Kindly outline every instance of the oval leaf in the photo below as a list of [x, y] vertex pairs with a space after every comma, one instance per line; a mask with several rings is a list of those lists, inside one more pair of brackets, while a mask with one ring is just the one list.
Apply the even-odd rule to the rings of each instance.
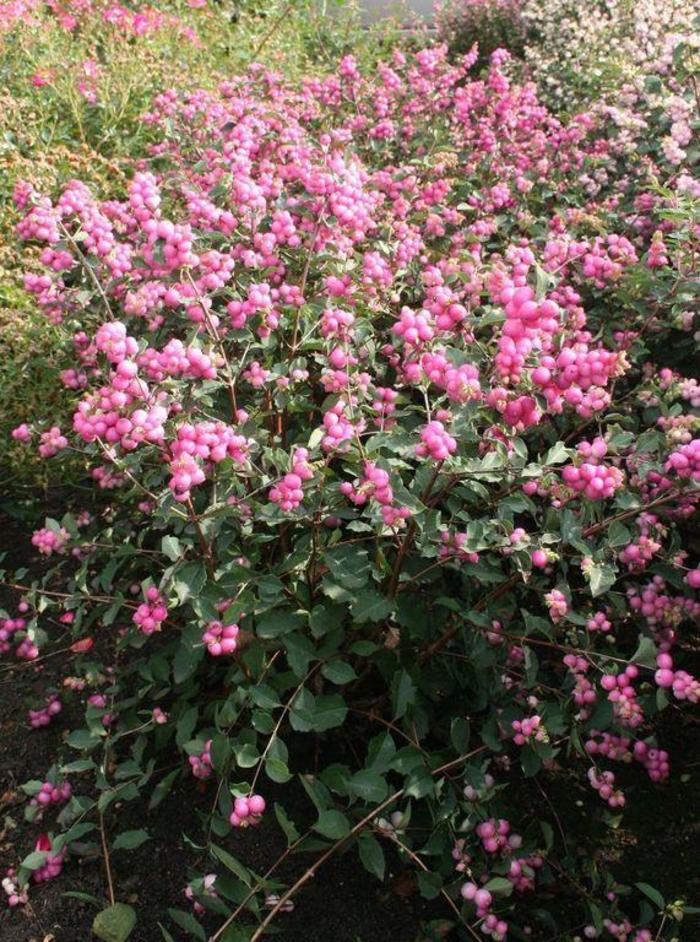
[[136, 924], [137, 918], [136, 913], [132, 907], [122, 903], [116, 903], [98, 913], [93, 922], [92, 929], [93, 933], [104, 942], [126, 942]]

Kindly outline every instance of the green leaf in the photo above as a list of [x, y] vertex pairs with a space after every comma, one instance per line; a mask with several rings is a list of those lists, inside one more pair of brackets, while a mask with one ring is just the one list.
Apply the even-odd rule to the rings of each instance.
[[582, 529], [576, 518], [571, 511], [565, 510], [561, 515], [560, 531], [563, 542], [572, 546], [577, 549], [582, 553], [586, 555], [590, 552], [590, 548], [582, 536]]
[[95, 935], [104, 942], [125, 942], [135, 927], [137, 919], [136, 912], [132, 907], [122, 903], [115, 903], [96, 915], [92, 925], [92, 930]]
[[369, 657], [377, 651], [378, 647], [375, 643], [365, 639], [360, 639], [352, 644], [349, 650], [351, 654], [356, 654], [362, 657]]
[[184, 604], [187, 601], [200, 595], [207, 581], [207, 571], [203, 562], [190, 562], [177, 567], [172, 577], [172, 585], [180, 604]]
[[537, 263], [535, 265], [536, 287], [536, 299], [541, 302], [546, 296], [547, 292], [553, 288], [556, 284], [556, 278], [552, 273], [545, 270]]
[[154, 788], [149, 803], [149, 810], [152, 810], [160, 804], [169, 793], [175, 780], [180, 775], [180, 770], [176, 769], [164, 777]]
[[291, 845], [299, 839], [299, 832], [295, 825], [288, 816], [283, 808], [279, 803], [275, 803], [274, 808], [275, 816], [287, 839], [288, 845]]
[[161, 543], [161, 550], [171, 562], [176, 562], [183, 553], [183, 550], [179, 540], [175, 537], [171, 535], [167, 535], [162, 538]]
[[310, 774], [301, 774], [300, 781], [310, 799], [316, 808], [319, 814], [326, 810], [330, 807], [332, 799], [328, 789], [321, 780]]
[[21, 862], [20, 866], [25, 869], [32, 871], [36, 870], [44, 865], [48, 856], [48, 851], [34, 851], [25, 857]]
[[380, 803], [386, 798], [388, 791], [388, 787], [384, 778], [376, 772], [366, 769], [360, 771], [353, 775], [348, 784], [348, 787], [351, 794], [364, 801], [374, 803]]
[[150, 835], [144, 829], [139, 830], [132, 830], [123, 832], [117, 836], [113, 843], [112, 848], [115, 851], [120, 849], [131, 850], [139, 847], [150, 839]]
[[568, 460], [571, 453], [569, 449], [567, 449], [564, 443], [560, 441], [550, 448], [544, 457], [543, 464], [547, 466], [560, 464]]
[[380, 880], [384, 879], [386, 868], [385, 856], [381, 845], [375, 836], [371, 832], [363, 831], [358, 838], [358, 848], [360, 860], [367, 871], [375, 876]]
[[310, 661], [317, 659], [316, 649], [310, 639], [298, 634], [294, 633], [289, 635], [285, 638], [284, 643], [287, 653], [287, 659], [292, 670], [297, 677], [302, 678], [307, 674], [309, 667]]
[[265, 763], [265, 770], [266, 774], [271, 781], [281, 784], [288, 782], [292, 776], [285, 762], [278, 758], [268, 756]]
[[542, 767], [542, 761], [540, 757], [529, 745], [524, 745], [520, 751], [521, 764], [523, 771], [527, 777], [532, 777], [536, 775]]
[[206, 942], [206, 935], [202, 927], [193, 916], [189, 913], [176, 909], [169, 908], [167, 911], [171, 918], [189, 935], [193, 936], [202, 942]]
[[212, 852], [224, 866], [237, 876], [249, 888], [252, 884], [252, 876], [249, 870], [225, 850], [210, 842], [210, 848]]
[[497, 876], [488, 881], [484, 888], [497, 897], [507, 897], [511, 895], [513, 891], [513, 885], [507, 878]]
[[244, 743], [242, 746], [234, 748], [237, 763], [240, 768], [251, 768], [256, 765], [260, 757], [258, 749], [251, 743]]
[[58, 851], [62, 847], [80, 839], [95, 829], [96, 825], [94, 823], [85, 821], [77, 821], [64, 833], [55, 838], [53, 846], [54, 851]]
[[659, 687], [657, 689], [655, 698], [657, 710], [660, 712], [665, 709], [669, 706], [669, 699], [665, 689]]
[[60, 770], [62, 773], [67, 774], [82, 772], [91, 770], [97, 767], [92, 759], [87, 758], [85, 759], [80, 759], [61, 765]]
[[635, 443], [635, 449], [638, 454], [645, 453], [655, 454], [661, 450], [666, 448], [666, 441], [664, 433], [661, 432], [654, 428], [649, 428], [638, 436]]
[[589, 902], [588, 906], [592, 921], [595, 927], [599, 933], [603, 931], [603, 916], [599, 907], [594, 902]]
[[526, 634], [540, 632], [547, 636], [551, 636], [552, 625], [550, 620], [534, 615], [525, 609], [521, 609], [521, 613], [525, 624]]
[[315, 706], [315, 698], [306, 688], [302, 688], [295, 698], [293, 703], [289, 710], [290, 722], [293, 729], [299, 732], [310, 732], [313, 728], [313, 713]]
[[554, 832], [552, 827], [547, 821], [540, 820], [539, 822], [545, 841], [545, 850], [550, 852], [554, 844]]
[[593, 563], [590, 567], [587, 573], [592, 596], [597, 597], [603, 594], [614, 585], [617, 579], [617, 571], [615, 567], [605, 563]]
[[87, 729], [79, 729], [71, 732], [67, 739], [68, 744], [75, 749], [90, 751], [100, 744], [101, 738], [93, 735]]
[[[173, 678], [176, 684], [182, 683], [186, 680], [193, 674], [205, 655], [205, 649], [203, 645], [196, 646], [194, 639], [189, 637], [184, 633], [173, 661]], [[201, 631], [200, 629], [198, 640], [201, 640]]]
[[321, 426], [315, 429], [311, 434], [307, 446], [310, 452], [318, 447], [325, 436], [326, 432], [325, 427]]
[[370, 742], [367, 751], [366, 768], [370, 769], [375, 772], [383, 773], [389, 770], [392, 759], [396, 754], [396, 746], [392, 737], [388, 732], [377, 734]]
[[606, 533], [606, 542], [611, 547], [625, 546], [631, 542], [632, 536], [629, 530], [624, 524], [619, 521], [613, 521], [609, 526]]
[[266, 710], [274, 709], [281, 706], [280, 700], [272, 687], [264, 684], [260, 684], [250, 689], [250, 696], [254, 703], [259, 707]]
[[344, 620], [346, 611], [344, 606], [328, 605], [316, 605], [309, 616], [309, 624], [312, 636], [318, 640], [334, 629], [340, 628]]
[[367, 589], [353, 601], [350, 607], [354, 622], [361, 624], [368, 622], [376, 623], [385, 619], [391, 612], [393, 608], [392, 602], [373, 590]]
[[199, 713], [198, 707], [193, 706], [184, 713], [177, 723], [176, 728], [176, 735], [175, 740], [178, 747], [182, 748], [185, 743], [192, 738], [192, 734], [196, 725]]
[[663, 910], [665, 907], [665, 902], [663, 897], [660, 892], [646, 883], [642, 882], [638, 882], [634, 884], [659, 910]]
[[350, 830], [350, 825], [348, 819], [340, 812], [332, 809], [320, 812], [318, 820], [314, 826], [314, 829], [324, 836], [330, 839], [337, 840], [346, 836]]
[[416, 689], [415, 685], [411, 677], [404, 668], [394, 674], [393, 685], [393, 691], [394, 719], [402, 718], [405, 714], [409, 705], [415, 703]]
[[654, 642], [649, 637], [641, 637], [637, 648], [631, 659], [635, 663], [650, 668], [655, 668], [657, 652]]
[[440, 894], [443, 883], [442, 877], [439, 873], [420, 871], [417, 876], [418, 885], [422, 898], [430, 900], [434, 899]]
[[315, 731], [320, 732], [342, 725], [347, 715], [347, 707], [342, 697], [338, 694], [327, 695], [319, 696], [316, 701], [313, 727]]
[[341, 685], [348, 683], [356, 679], [357, 675], [354, 669], [347, 662], [340, 660], [334, 660], [324, 665], [322, 669], [323, 676], [334, 684]]
[[417, 799], [427, 796], [426, 795], [435, 795], [435, 782], [428, 770], [423, 767], [416, 768], [407, 776], [404, 791], [404, 795], [408, 798], [413, 797]]
[[525, 678], [527, 687], [532, 687], [536, 681], [539, 666], [537, 656], [531, 647], [527, 646], [524, 648]]
[[250, 942], [251, 939], [255, 931], [255, 928], [248, 928], [241, 926], [230, 925], [221, 938], [220, 942]]
[[213, 768], [218, 771], [225, 771], [231, 758], [232, 752], [231, 742], [228, 737], [222, 733], [217, 733], [212, 738], [210, 752]]
[[35, 796], [41, 791], [43, 782], [39, 780], [31, 780], [21, 785], [21, 790], [27, 795], [31, 797]]
[[468, 749], [470, 737], [470, 724], [464, 717], [456, 717], [452, 722], [450, 732], [450, 736], [452, 744], [458, 753], [465, 753]]
[[256, 634], [262, 639], [273, 639], [300, 630], [304, 627], [305, 619], [301, 614], [295, 612], [278, 610], [270, 610], [258, 617], [256, 624]]
[[327, 566], [334, 581], [343, 588], [350, 589], [358, 589], [365, 585], [367, 581], [370, 567], [367, 550], [357, 545], [346, 545], [332, 548], [324, 554], [324, 561]]
[[337, 694], [326, 695], [315, 698], [307, 689], [302, 689], [290, 710], [290, 721], [293, 728], [299, 732], [308, 732], [312, 731], [321, 732], [342, 725], [347, 715], [347, 708], [342, 698]]

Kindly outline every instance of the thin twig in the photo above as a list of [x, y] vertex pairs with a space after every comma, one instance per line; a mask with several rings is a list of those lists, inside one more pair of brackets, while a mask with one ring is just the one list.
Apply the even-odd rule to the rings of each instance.
[[[415, 520], [412, 520], [409, 524], [404, 538], [400, 546], [391, 576], [390, 576], [387, 588], [387, 594], [390, 599], [394, 598], [397, 592], [402, 567], [406, 556], [410, 548], [416, 533], [417, 527]], [[443, 462], [439, 461], [428, 483], [420, 497], [422, 503], [427, 504], [434, 485], [439, 475], [442, 468]]]
[[186, 504], [191, 522], [195, 528], [199, 541], [201, 550], [203, 554], [206, 566], [210, 576], [213, 577], [216, 567], [216, 563], [213, 554], [212, 548], [207, 541], [194, 508], [191, 498], [187, 499]]
[[106, 837], [104, 819], [104, 815], [102, 811], [98, 809], [98, 816], [100, 833], [108, 887], [108, 893], [111, 906], [115, 906], [115, 898], [109, 853]]
[[291, 696], [284, 705], [282, 712], [272, 732], [269, 737], [265, 748], [258, 762], [251, 784], [251, 793], [253, 792], [267, 756], [273, 744], [276, 740], [280, 727], [283, 722], [293, 703], [304, 687], [306, 683], [321, 665], [319, 661], [306, 675], [294, 691]]
[[110, 320], [115, 320], [109, 301], [103, 288], [95, 273], [89, 263], [88, 259], [82, 251], [78, 243], [68, 230], [60, 220], [58, 226], [78, 254], [82, 264], [96, 288], [102, 300]]
[[281, 12], [264, 35], [258, 45], [253, 52], [252, 57], [253, 63], [260, 54], [267, 43], [274, 34], [279, 26], [289, 14], [293, 6], [292, 0], [283, 7]]
[[[462, 916], [458, 907], [445, 889], [441, 887], [440, 892], [443, 897], [456, 915], [458, 920], [471, 936], [479, 942], [482, 942], [482, 937], [478, 935]], [[429, 868], [414, 851], [402, 842], [395, 833], [390, 833], [390, 839], [400, 847], [419, 868], [425, 872], [429, 872]], [[380, 831], [385, 837], [387, 833]]]
[[549, 807], [552, 814], [556, 822], [562, 841], [566, 856], [569, 856], [569, 850], [565, 832], [560, 819], [549, 797], [542, 786], [539, 780], [535, 778], [535, 783]]
[[235, 380], [225, 346], [216, 326], [211, 318], [209, 310], [201, 293], [191, 274], [187, 271], [186, 275], [202, 311], [207, 330], [217, 346], [223, 360], [228, 380], [227, 391], [230, 404], [232, 422], [236, 424], [238, 409], [235, 388]]

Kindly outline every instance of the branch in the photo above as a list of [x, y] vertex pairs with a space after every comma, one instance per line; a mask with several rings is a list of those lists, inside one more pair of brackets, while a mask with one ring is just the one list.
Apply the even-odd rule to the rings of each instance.
[[[250, 942], [259, 942], [266, 930], [285, 905], [308, 881], [314, 877], [318, 869], [333, 856], [342, 847], [350, 840], [355, 837], [380, 814], [403, 796], [404, 792], [403, 787], [388, 798], [363, 818], [342, 838], [320, 856], [317, 860], [281, 897], [251, 938]], [[474, 756], [484, 751], [486, 747], [482, 746], [477, 749], [445, 764], [434, 770], [431, 774], [436, 776], [462, 764]], [[220, 937], [225, 927], [221, 928], [208, 942], [215, 942]]]

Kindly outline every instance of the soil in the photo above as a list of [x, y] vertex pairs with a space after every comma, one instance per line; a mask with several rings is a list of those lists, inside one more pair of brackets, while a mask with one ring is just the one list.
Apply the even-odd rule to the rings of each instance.
[[[586, 818], [585, 786], [550, 776], [551, 794], [567, 813], [557, 824], [572, 845], [585, 836], [600, 836], [600, 863], [611, 869], [617, 878], [630, 885], [641, 880], [654, 886], [669, 900], [683, 898], [696, 905], [700, 900], [700, 876], [696, 863], [700, 832], [696, 811], [700, 797], [700, 723], [687, 711], [672, 707], [662, 714], [660, 738], [672, 757], [672, 780], [659, 787], [632, 769], [620, 776], [629, 800], [621, 828], [610, 830], [598, 815]], [[428, 922], [449, 914], [438, 900], [429, 904], [420, 898], [412, 871], [404, 869], [398, 859], [389, 860], [390, 874], [383, 885], [367, 874], [352, 852], [331, 859], [297, 897], [294, 912], [280, 915], [276, 931], [283, 942], [430, 942], [437, 937], [457, 941], [461, 936], [429, 936], [421, 929]], [[150, 813], [134, 802], [119, 809], [119, 830], [146, 827], [153, 839], [135, 851], [113, 853], [112, 862], [116, 898], [134, 906], [140, 918], [129, 942], [158, 942], [163, 938], [158, 923], [163, 922], [176, 942], [190, 939], [166, 916], [169, 907], [190, 911], [182, 892], [190, 877], [208, 867], [196, 845], [201, 832], [198, 810], [206, 809], [211, 796], [192, 778], [182, 780], [159, 807]], [[24, 797], [18, 788], [25, 780], [41, 777], [52, 763], [61, 744], [61, 730], [71, 723], [69, 712], [49, 729], [26, 732], [26, 698], [41, 688], [51, 676], [63, 676], [60, 655], [37, 666], [5, 661], [0, 673], [0, 875], [32, 849], [38, 828], [24, 821]], [[96, 906], [64, 895], [71, 890], [106, 899], [108, 889], [100, 856], [73, 856], [60, 878], [33, 890], [29, 906], [10, 912], [0, 900], [0, 942], [90, 942]], [[259, 874], [275, 861], [286, 845], [274, 819], [256, 829], [238, 832], [219, 841]], [[26, 537], [27, 525], [0, 510], [0, 551], [10, 551], [12, 568], [32, 562]], [[290, 783], [269, 796], [274, 800], [284, 797], [285, 807], [295, 821], [310, 820], [311, 806], [302, 789]], [[547, 907], [563, 930], [551, 942], [573, 930], [571, 911], [554, 893], [550, 904], [541, 897], [536, 905]], [[286, 885], [303, 873], [309, 863], [308, 855], [290, 856], [280, 870], [280, 878]], [[687, 942], [700, 936], [700, 921], [688, 917], [679, 938]], [[222, 918], [206, 916], [203, 924], [214, 931]], [[540, 801], [534, 792], [523, 791], [523, 801]], [[0, 606], [11, 607], [14, 599], [0, 596]]]

